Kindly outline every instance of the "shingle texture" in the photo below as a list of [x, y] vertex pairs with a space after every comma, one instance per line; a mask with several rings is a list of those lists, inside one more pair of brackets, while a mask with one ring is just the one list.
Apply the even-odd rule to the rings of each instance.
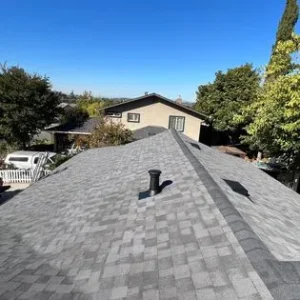
[[166, 128], [157, 126], [148, 126], [141, 128], [134, 131], [133, 132], [133, 137], [135, 140], [139, 140], [141, 139], [150, 137], [163, 132], [167, 129]]
[[74, 122], [72, 122], [65, 124], [59, 125], [55, 127], [51, 127], [48, 131], [55, 132], [66, 132], [73, 133], [71, 132], [78, 133], [90, 133], [94, 130], [96, 126], [99, 122], [99, 119], [97, 118], [89, 118], [81, 124], [78, 124]]
[[[300, 294], [298, 290], [300, 269], [297, 262], [291, 262], [295, 250], [289, 250], [288, 243], [299, 245], [287, 234], [284, 240], [285, 222], [294, 222], [295, 211], [285, 220], [291, 205], [298, 207], [299, 197], [254, 167], [241, 160], [216, 151], [199, 144], [197, 148], [191, 145], [188, 138], [173, 131], [166, 131], [160, 134], [123, 146], [90, 150], [78, 155], [61, 166], [48, 177], [36, 183], [3, 205], [0, 210], [0, 299], [193, 299], [299, 299]], [[159, 168], [162, 172], [161, 181], [171, 180], [172, 184], [165, 187], [161, 194], [138, 201], [139, 193], [147, 190], [149, 182], [148, 169]], [[238, 181], [243, 173], [242, 184], [246, 186], [253, 202], [230, 189], [223, 179]], [[277, 237], [284, 239], [279, 244], [288, 246], [277, 249], [272, 241]], [[278, 198], [285, 195], [289, 200], [280, 202]], [[274, 233], [269, 228], [271, 223], [274, 227]], [[282, 208], [274, 208], [274, 202]], [[278, 196], [273, 199], [274, 192]]]
[[[217, 151], [201, 144], [201, 151], [196, 151], [190, 144], [191, 140], [187, 137], [183, 136], [186, 144], [192, 152], [229, 198], [234, 205], [241, 213], [245, 220], [266, 244], [269, 249], [275, 257], [281, 260], [300, 260], [300, 231], [297, 229], [300, 228], [300, 196], [275, 180], [247, 162], [241, 163], [241, 159], [227, 155], [222, 155]], [[225, 180], [239, 182], [247, 190], [250, 195], [248, 199], [232, 190]]]

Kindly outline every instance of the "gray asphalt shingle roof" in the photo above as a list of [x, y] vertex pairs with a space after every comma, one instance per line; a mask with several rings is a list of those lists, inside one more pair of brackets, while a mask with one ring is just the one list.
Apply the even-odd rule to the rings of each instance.
[[72, 122], [64, 124], [59, 125], [55, 127], [52, 127], [50, 128], [46, 130], [52, 132], [65, 133], [90, 134], [94, 130], [96, 126], [99, 122], [99, 118], [93, 117], [95, 118], [90, 118], [85, 121], [81, 124], [77, 124], [76, 122]]
[[[36, 183], [3, 205], [0, 210], [0, 299], [185, 299], [298, 299], [300, 294], [299, 281], [300, 268], [297, 261], [299, 243], [297, 228], [298, 224], [299, 196], [248, 163], [197, 143], [174, 131], [169, 131], [123, 146], [90, 150], [78, 155], [61, 166], [50, 176]], [[157, 168], [162, 170], [161, 181], [172, 180], [172, 184], [166, 187], [159, 195], [138, 201], [139, 192], [147, 190], [149, 181], [147, 170]], [[239, 182], [249, 193], [249, 197], [242, 195], [241, 190], [233, 191], [225, 180]]]
[[134, 140], [137, 140], [150, 137], [163, 132], [168, 129], [165, 129], [167, 128], [156, 126], [147, 126], [133, 131], [133, 136]]

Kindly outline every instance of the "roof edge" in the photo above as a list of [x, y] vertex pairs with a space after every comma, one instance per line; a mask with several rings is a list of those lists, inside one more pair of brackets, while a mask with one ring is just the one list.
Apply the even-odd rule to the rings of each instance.
[[70, 131], [60, 131], [52, 130], [48, 130], [49, 133], [65, 134], [81, 135], [91, 135], [91, 133], [89, 132], [78, 132], [74, 131], [76, 132]]
[[[224, 218], [228, 223], [234, 233], [237, 232], [236, 228], [233, 228], [232, 223], [228, 222], [228, 215], [224, 212], [229, 209], [231, 210], [231, 216], [234, 215], [239, 219], [243, 226], [247, 231], [252, 233], [252, 237], [260, 244], [260, 248], [258, 249], [259, 253], [255, 253], [258, 257], [262, 258], [275, 259], [274, 255], [271, 253], [267, 247], [256, 234], [247, 222], [243, 218], [242, 216], [229, 199], [218, 184], [212, 177], [206, 169], [188, 147], [179, 134], [176, 130], [172, 129], [171, 128], [171, 132], [184, 154], [190, 162], [198, 176], [201, 180], [210, 195], [219, 209]], [[242, 227], [238, 227], [238, 231], [240, 231]], [[239, 238], [236, 239], [240, 242]], [[242, 243], [239, 244], [243, 247]]]
[[[274, 264], [273, 268], [276, 269], [276, 264], [279, 262], [271, 252], [266, 245], [254, 231], [250, 225], [246, 222], [236, 207], [232, 203], [227, 196], [205, 168], [188, 147], [186, 143], [176, 130], [172, 129], [171, 132], [184, 154], [190, 162], [192, 166], [219, 210], [223, 217], [234, 234], [241, 247], [257, 273], [261, 278], [270, 293], [276, 298], [276, 291], [270, 288], [269, 283], [269, 269], [266, 263], [267, 260], [270, 264]], [[247, 236], [239, 234], [241, 231], [246, 232]], [[279, 285], [279, 280], [276, 281]], [[251, 247], [250, 245], [251, 240]]]
[[140, 100], [150, 97], [157, 97], [166, 102], [173, 105], [178, 106], [178, 107], [191, 113], [197, 115], [204, 120], [208, 120], [210, 119], [209, 116], [206, 115], [188, 107], [181, 104], [179, 104], [159, 94], [155, 93], [152, 93], [131, 99], [127, 101], [109, 106], [102, 109], [104, 111], [111, 108], [117, 107], [130, 103]]

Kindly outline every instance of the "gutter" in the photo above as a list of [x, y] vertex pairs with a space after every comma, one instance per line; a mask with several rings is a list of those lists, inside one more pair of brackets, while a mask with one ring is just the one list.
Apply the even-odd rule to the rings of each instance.
[[56, 134], [54, 133], [66, 134], [70, 134], [85, 135], [91, 135], [91, 133], [87, 132], [80, 132], [64, 131], [47, 131], [51, 133], [52, 133]]

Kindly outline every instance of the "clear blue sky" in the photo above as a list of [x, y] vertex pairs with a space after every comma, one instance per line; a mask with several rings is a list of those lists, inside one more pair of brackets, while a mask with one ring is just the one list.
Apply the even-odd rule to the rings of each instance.
[[37, 72], [49, 76], [55, 89], [67, 92], [73, 91], [78, 93], [90, 89], [95, 95], [132, 97], [141, 95], [146, 91], [159, 93], [172, 99], [181, 94], [184, 100], [193, 101], [195, 97], [195, 92], [199, 84], [204, 84], [214, 79], [214, 72], [250, 62], [259, 67], [267, 63], [279, 20], [285, 5], [285, 0], [207, 0], [108, 0], [50, 0], [9, 0], [1, 2], [0, 35], [0, 60], [9, 64], [18, 64], [31, 72]]

